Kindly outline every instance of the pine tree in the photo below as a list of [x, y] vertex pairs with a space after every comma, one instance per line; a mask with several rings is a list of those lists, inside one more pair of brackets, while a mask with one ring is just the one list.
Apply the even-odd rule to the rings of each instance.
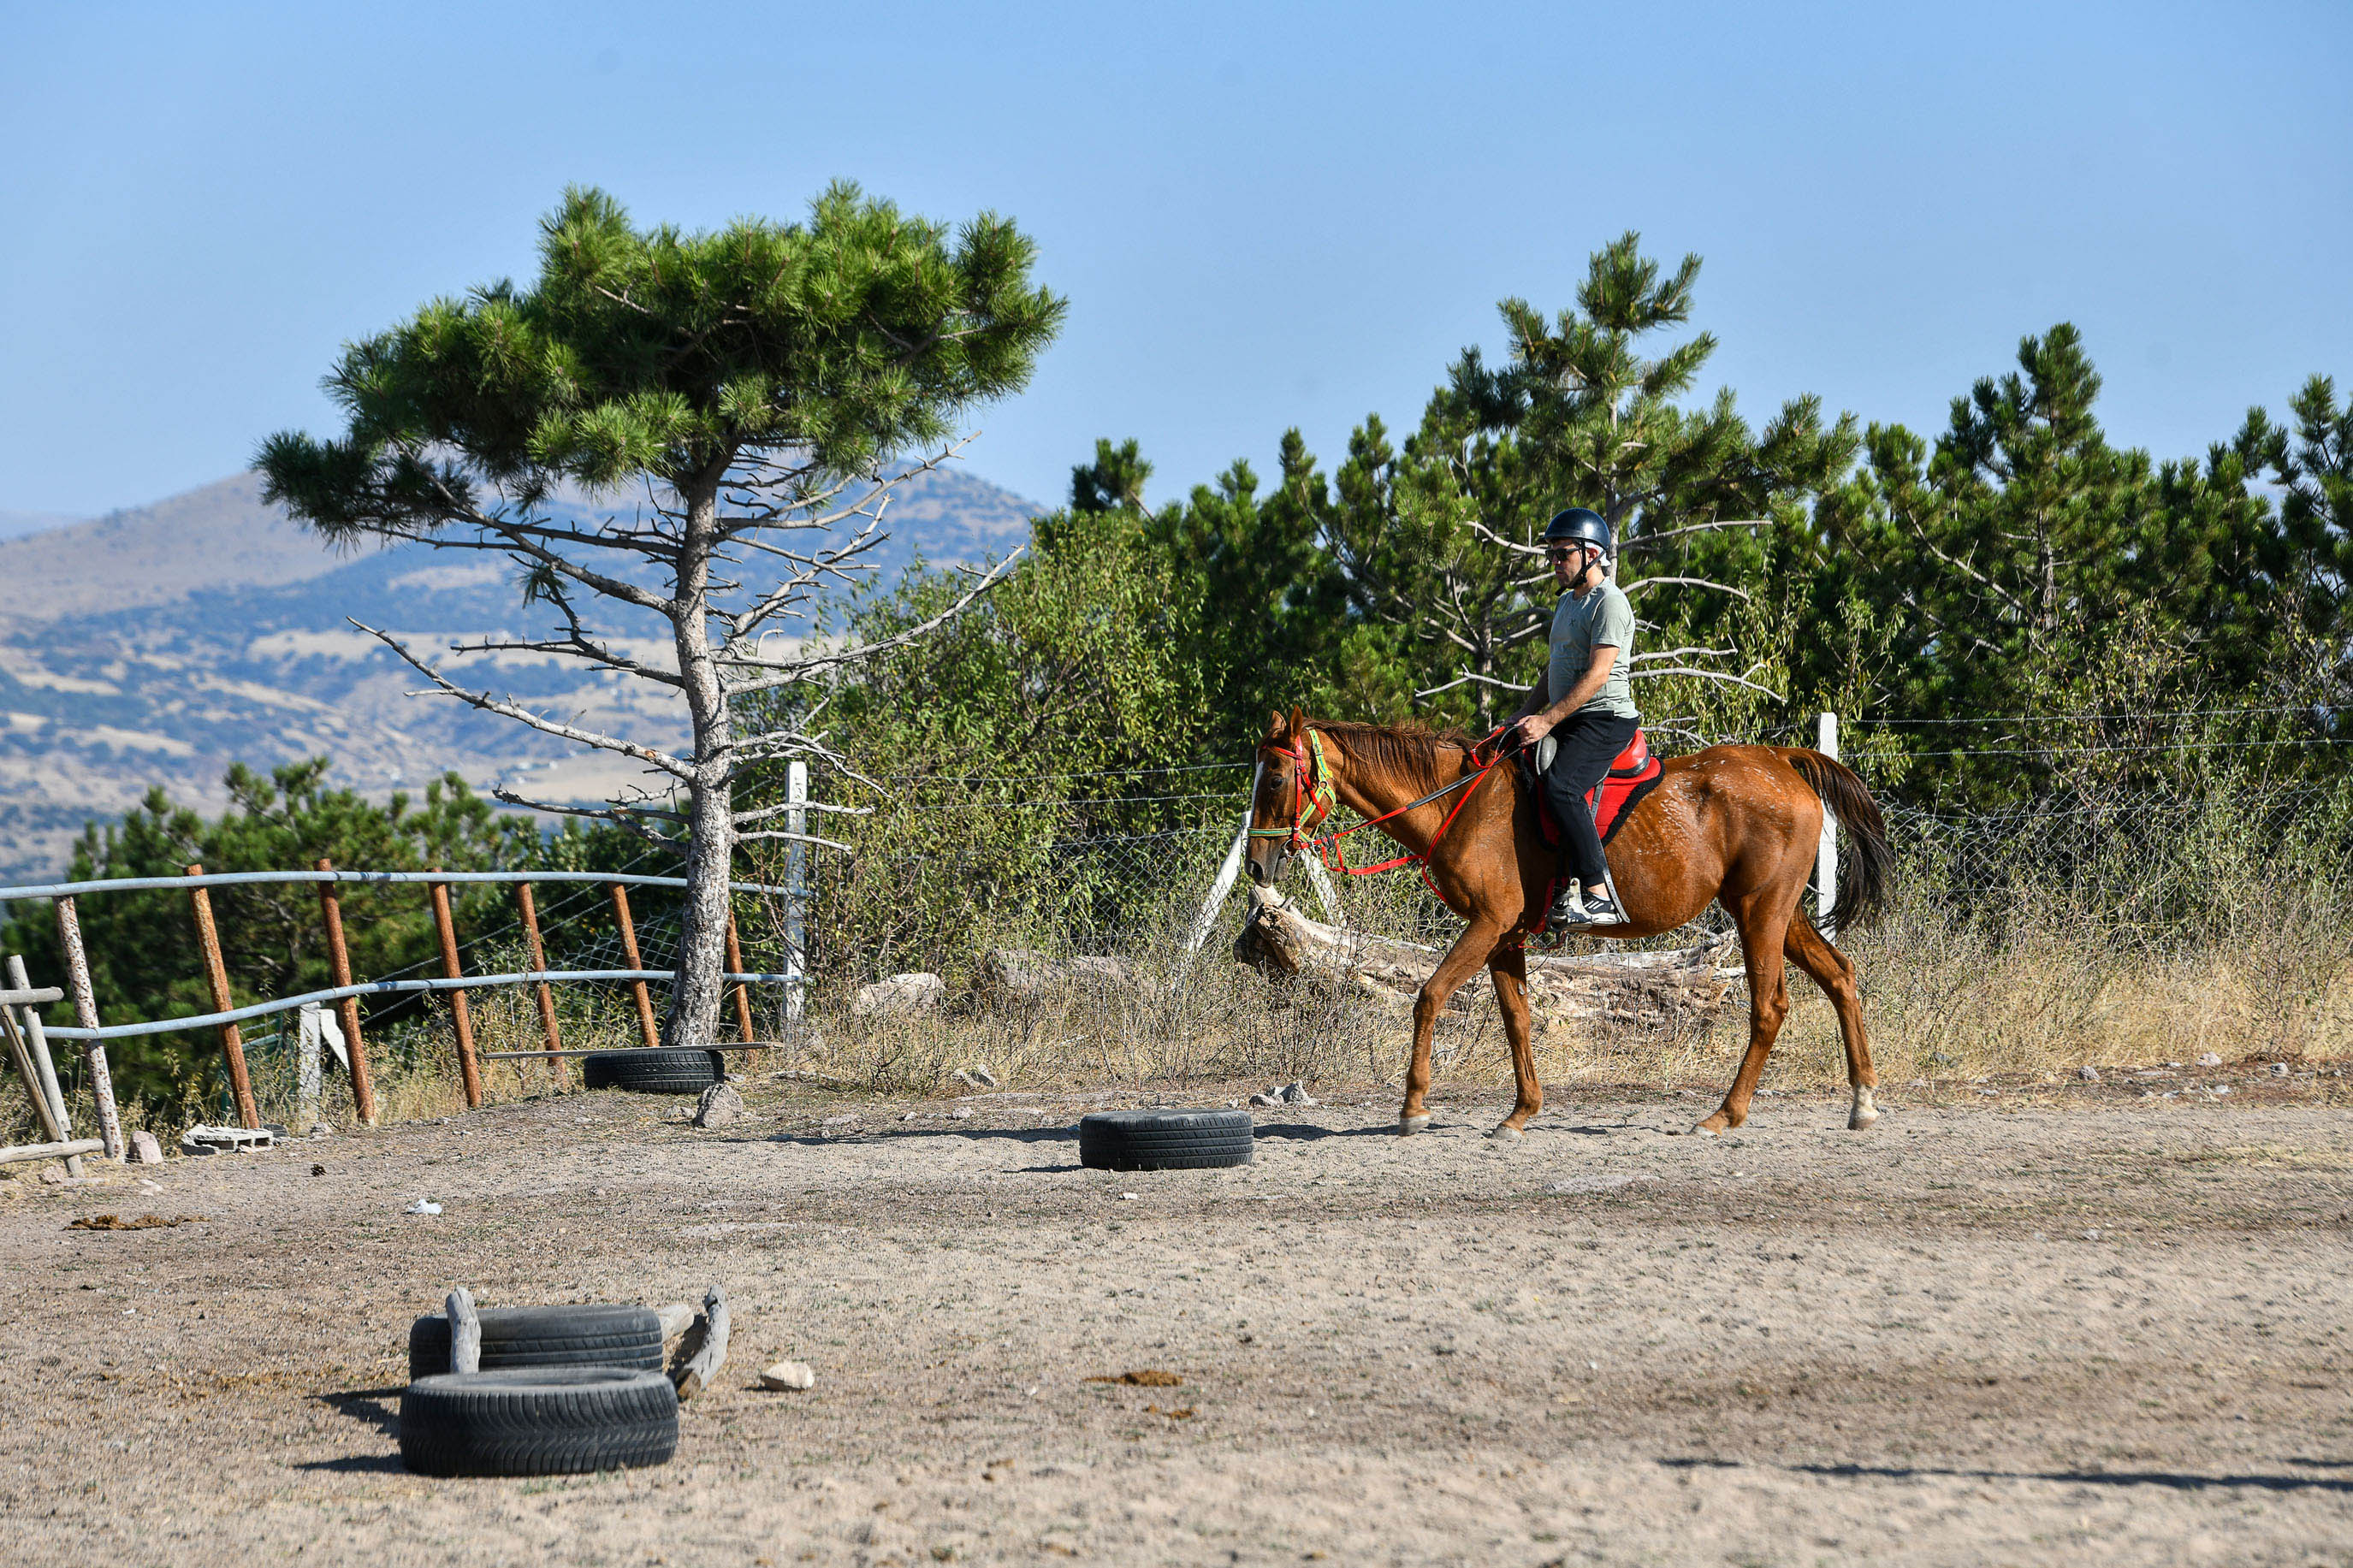
[[[955, 232], [839, 184], [817, 200], [806, 225], [746, 218], [712, 234], [634, 226], [609, 195], [575, 188], [543, 224], [540, 276], [526, 289], [506, 280], [424, 306], [409, 321], [349, 347], [327, 384], [350, 421], [340, 440], [281, 433], [259, 454], [268, 494], [331, 539], [410, 540], [504, 555], [520, 568], [523, 604], [549, 616], [543, 637], [487, 638], [472, 647], [558, 655], [667, 689], [684, 700], [692, 739], [682, 753], [563, 722], [512, 700], [459, 688], [385, 633], [376, 633], [449, 695], [559, 737], [641, 762], [666, 785], [589, 813], [688, 849], [688, 890], [668, 1034], [670, 1045], [708, 1043], [717, 1026], [732, 855], [739, 839], [785, 838], [777, 807], [737, 812], [733, 790], [743, 770], [789, 756], [839, 762], [809, 722], [826, 680], [876, 648], [770, 649], [767, 638], [807, 625], [822, 590], [856, 580], [881, 533], [894, 463], [912, 451], [943, 461], [963, 411], [1020, 387], [1064, 315], [1064, 302], [1029, 281], [1034, 247], [1006, 220], [986, 214]], [[737, 722], [747, 698], [802, 691], [807, 701], [756, 703], [784, 727], [746, 735]], [[625, 638], [649, 616], [664, 627], [671, 657], [642, 659]], [[602, 502], [581, 513], [566, 488]]]
[[1846, 471], [1859, 445], [1851, 416], [1824, 426], [1817, 398], [1790, 401], [1759, 437], [1738, 414], [1728, 389], [1701, 410], [1681, 405], [1717, 345], [1705, 331], [1647, 358], [1649, 339], [1688, 322], [1701, 259], [1687, 254], [1671, 275], [1644, 254], [1631, 231], [1591, 256], [1574, 306], [1549, 319], [1521, 298], [1501, 303], [1511, 357], [1493, 369], [1475, 347], [1464, 352], [1402, 449], [1392, 449], [1376, 420], [1357, 433], [1330, 524], [1367, 614], [1403, 626], [1440, 656], [1422, 699], [1463, 687], [1474, 691], [1478, 724], [1490, 725], [1500, 693], [1525, 689], [1532, 673], [1513, 652], [1543, 637], [1555, 598], [1540, 541], [1545, 521], [1562, 506], [1587, 505], [1610, 520], [1630, 574], [1620, 580], [1651, 634], [1671, 634], [1635, 659], [1639, 677], [1677, 675], [1744, 686], [1757, 668], [1732, 645], [1731, 615], [1752, 592], [1765, 556], [1753, 534]]

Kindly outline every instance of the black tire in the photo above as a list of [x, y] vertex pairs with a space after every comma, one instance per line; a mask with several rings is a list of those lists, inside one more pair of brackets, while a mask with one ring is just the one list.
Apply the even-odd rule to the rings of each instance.
[[668, 1462], [679, 1441], [675, 1388], [661, 1373], [600, 1367], [543, 1367], [425, 1377], [411, 1384], [401, 1397], [400, 1442], [403, 1462], [410, 1471], [433, 1476], [535, 1476], [638, 1468]]
[[724, 1079], [724, 1054], [712, 1050], [641, 1048], [595, 1052], [582, 1058], [584, 1083], [588, 1089], [612, 1088], [642, 1093], [696, 1094]]
[[[480, 1368], [482, 1372], [562, 1366], [589, 1366], [659, 1372], [663, 1368], [664, 1338], [658, 1313], [645, 1307], [599, 1304], [483, 1310], [478, 1314], [482, 1333]], [[450, 1330], [445, 1315], [434, 1314], [417, 1318], [409, 1333], [409, 1374], [412, 1381], [450, 1372]]]
[[1250, 1163], [1254, 1134], [1252, 1117], [1240, 1110], [1138, 1110], [1098, 1112], [1082, 1118], [1080, 1124], [1081, 1164], [1090, 1168], [1125, 1171], [1209, 1169], [1239, 1166]]

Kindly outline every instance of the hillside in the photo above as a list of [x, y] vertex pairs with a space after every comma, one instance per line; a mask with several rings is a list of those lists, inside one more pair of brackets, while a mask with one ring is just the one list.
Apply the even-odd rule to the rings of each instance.
[[[454, 769], [478, 786], [527, 776], [530, 793], [563, 802], [603, 798], [637, 772], [443, 699], [408, 696], [423, 681], [346, 617], [387, 628], [427, 653], [493, 631], [540, 632], [546, 612], [526, 613], [504, 562], [412, 545], [339, 553], [260, 502], [257, 479], [241, 475], [146, 507], [0, 542], [0, 578], [10, 589], [0, 607], [0, 879], [26, 880], [62, 870], [73, 837], [87, 821], [120, 815], [156, 784], [182, 802], [217, 808], [225, 769], [240, 758], [259, 767], [322, 752], [335, 758], [335, 779], [379, 796]], [[887, 579], [918, 553], [935, 563], [999, 557], [1025, 541], [1035, 506], [982, 479], [953, 470], [907, 480], [889, 511], [892, 537], [875, 555]], [[452, 658], [453, 675], [575, 714], [587, 725], [670, 742], [683, 732], [679, 714], [629, 681], [595, 678], [551, 657]], [[621, 629], [652, 637], [655, 625]]]

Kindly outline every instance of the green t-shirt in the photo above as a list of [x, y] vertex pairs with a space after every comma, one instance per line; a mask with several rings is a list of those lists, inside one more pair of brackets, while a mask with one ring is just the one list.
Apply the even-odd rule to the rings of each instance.
[[1589, 593], [1563, 595], [1552, 621], [1546, 696], [1550, 702], [1567, 694], [1588, 671], [1597, 647], [1612, 646], [1620, 650], [1617, 660], [1599, 691], [1577, 711], [1638, 717], [1630, 694], [1630, 668], [1632, 654], [1634, 618], [1627, 597], [1615, 584], [1605, 581]]

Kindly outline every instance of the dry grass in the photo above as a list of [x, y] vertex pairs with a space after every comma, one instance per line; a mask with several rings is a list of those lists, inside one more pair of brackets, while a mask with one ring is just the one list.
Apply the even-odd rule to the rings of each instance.
[[[2192, 1060], [2210, 1050], [2232, 1060], [2353, 1057], [2353, 913], [2333, 900], [2280, 898], [2217, 940], [2164, 944], [2118, 941], [2115, 926], [2069, 910], [2021, 908], [2002, 919], [1962, 920], [1946, 901], [1915, 889], [1873, 930], [1854, 934], [1846, 944], [1863, 978], [1865, 1017], [1883, 1081], [2055, 1076], [2081, 1065]], [[935, 1016], [860, 1020], [827, 1007], [801, 1057], [803, 1068], [864, 1088], [923, 1092], [941, 1087], [955, 1070], [983, 1064], [1006, 1085], [1166, 1087], [1240, 1080], [1399, 1084], [1411, 1026], [1405, 1011], [1347, 988], [1267, 979], [1229, 963], [1216, 941], [1189, 966], [1173, 957], [1174, 942], [1129, 955], [1138, 983], [1121, 988], [1071, 987], [1034, 1004], [1000, 1006], [968, 990]], [[1538, 1018], [1537, 1058], [1546, 1081], [1721, 1088], [1735, 1069], [1748, 1036], [1745, 989], [1736, 986], [1722, 1015], [1682, 1025], [1633, 1029]], [[1512, 1070], [1493, 994], [1483, 981], [1468, 987], [1441, 1020], [1433, 1053], [1439, 1086], [1503, 1086]], [[1843, 1083], [1846, 1067], [1831, 1008], [1806, 977], [1791, 974], [1792, 1009], [1766, 1081], [1787, 1088]]]
[[[2019, 900], [1987, 917], [1961, 919], [1927, 879], [1909, 879], [1881, 924], [1846, 942], [1863, 978], [1865, 1015], [1883, 1081], [2057, 1077], [2083, 1064], [2191, 1062], [2209, 1050], [2229, 1060], [2353, 1058], [2353, 899], [2321, 886], [2243, 900], [2205, 934], [2153, 938], [2066, 900]], [[1002, 1005], [955, 974], [946, 1007], [920, 1016], [853, 1018], [849, 983], [819, 987], [795, 1051], [738, 1061], [751, 1071], [786, 1067], [862, 1089], [921, 1095], [961, 1088], [951, 1075], [981, 1065], [1007, 1088], [1128, 1087], [1164, 1090], [1241, 1081], [1398, 1086], [1411, 1026], [1404, 1009], [1345, 986], [1266, 979], [1227, 957], [1228, 929], [1188, 961], [1181, 952], [1184, 906], [1173, 902], [1127, 951], [1132, 984], [1065, 987], [1034, 1002]], [[1745, 991], [1735, 986], [1719, 1016], [1645, 1028], [1539, 1019], [1537, 1062], [1547, 1083], [1722, 1088], [1747, 1039]], [[464, 1097], [446, 1010], [369, 1037], [381, 1122], [422, 1121], [462, 1111]], [[1444, 1092], [1500, 1092], [1511, 1080], [1510, 1060], [1491, 991], [1482, 980], [1466, 988], [1439, 1024], [1434, 1082]], [[1808, 979], [1791, 975], [1792, 1011], [1765, 1081], [1784, 1089], [1843, 1083], [1846, 1070], [1832, 1013]], [[617, 1049], [639, 1043], [635, 1010], [626, 987], [558, 988], [565, 1045]], [[471, 1001], [479, 1051], [534, 1049], [543, 1040], [529, 991], [475, 992]], [[541, 1096], [558, 1087], [543, 1064], [483, 1062], [484, 1099], [493, 1102]], [[1351, 889], [1351, 919], [1404, 934], [1422, 917], [1392, 889]], [[190, 1121], [221, 1120], [218, 1105], [126, 1107], [126, 1121], [171, 1141]], [[282, 1058], [257, 1059], [256, 1089], [266, 1121], [293, 1121], [293, 1083]], [[17, 1093], [0, 1093], [0, 1139], [31, 1142], [29, 1107]], [[329, 1071], [322, 1113], [338, 1125], [353, 1117], [346, 1079]], [[74, 1108], [77, 1127], [92, 1124], [86, 1102]], [[578, 1088], [576, 1062], [561, 1081]]]

